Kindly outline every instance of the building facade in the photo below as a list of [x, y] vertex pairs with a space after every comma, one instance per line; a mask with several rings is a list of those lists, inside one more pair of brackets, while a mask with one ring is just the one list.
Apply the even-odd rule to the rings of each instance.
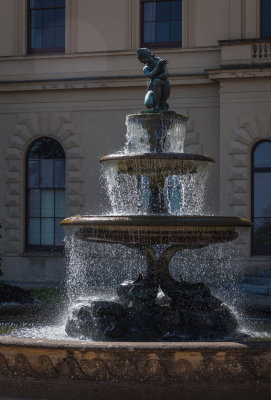
[[14, 283], [50, 285], [61, 281], [65, 273], [65, 260], [62, 233], [58, 224], [62, 217], [84, 212], [99, 213], [110, 208], [100, 185], [99, 157], [121, 148], [125, 140], [125, 115], [142, 109], [147, 82], [135, 55], [138, 47], [149, 47], [157, 55], [168, 58], [171, 86], [170, 109], [189, 115], [185, 148], [187, 152], [206, 154], [214, 158], [216, 163], [211, 173], [207, 202], [214, 213], [252, 218], [254, 225], [252, 236], [248, 233], [232, 245], [238, 247], [245, 273], [256, 273], [271, 266], [271, 7], [268, 0], [113, 0], [0, 0], [0, 7], [0, 190], [0, 222], [2, 226], [0, 249], [4, 262], [2, 267], [5, 279]]

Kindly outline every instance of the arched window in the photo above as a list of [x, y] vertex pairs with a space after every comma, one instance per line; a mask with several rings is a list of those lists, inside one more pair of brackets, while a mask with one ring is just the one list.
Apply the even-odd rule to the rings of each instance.
[[260, 141], [254, 147], [252, 153], [252, 220], [254, 224], [252, 232], [252, 255], [271, 255], [271, 141]]
[[27, 154], [26, 163], [26, 250], [31, 251], [42, 251], [63, 250], [64, 230], [60, 225], [60, 221], [65, 217], [65, 154], [61, 145], [54, 139], [48, 137], [44, 137], [35, 141], [31, 146]]

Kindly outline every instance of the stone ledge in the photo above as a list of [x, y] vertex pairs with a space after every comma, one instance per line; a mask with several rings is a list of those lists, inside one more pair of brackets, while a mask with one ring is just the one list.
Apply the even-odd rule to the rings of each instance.
[[[93, 342], [85, 340], [52, 340], [38, 339], [4, 336], [0, 336], [0, 352], [3, 347], [10, 346], [41, 349], [59, 349], [57, 350], [69, 349], [89, 351], [117, 351], [121, 350], [128, 351], [136, 351], [138, 350], [146, 352], [160, 351], [165, 352], [195, 352], [208, 351], [213, 353], [216, 352], [238, 351], [249, 352], [258, 351], [270, 352], [271, 356], [271, 341], [264, 341], [222, 342], [101, 342]], [[270, 371], [270, 380], [271, 378], [271, 369]]]

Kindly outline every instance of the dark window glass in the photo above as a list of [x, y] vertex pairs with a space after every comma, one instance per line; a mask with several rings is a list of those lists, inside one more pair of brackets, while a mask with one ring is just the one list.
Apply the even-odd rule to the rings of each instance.
[[60, 159], [65, 160], [65, 154], [63, 149], [61, 145], [55, 140], [51, 138], [45, 137], [44, 138], [38, 139], [31, 147], [29, 151], [29, 160], [50, 159]]
[[30, 190], [28, 194], [28, 201], [29, 213], [29, 217], [40, 217], [40, 202], [41, 204], [40, 194], [41, 194], [39, 190]]
[[254, 217], [271, 217], [271, 173], [263, 172], [256, 172], [255, 170], [254, 177]]
[[147, 22], [149, 23], [145, 23], [144, 28], [144, 36], [146, 41], [150, 43], [155, 41], [155, 29], [156, 25], [155, 22]]
[[62, 245], [64, 240], [64, 231], [61, 226], [60, 223], [63, 218], [56, 218], [55, 221], [55, 244], [58, 245]]
[[179, 22], [175, 21], [174, 20], [171, 24], [170, 29], [170, 37], [172, 41], [180, 41], [182, 37], [182, 27]]
[[52, 48], [55, 44], [55, 29], [45, 28], [43, 31], [43, 48]]
[[144, 21], [155, 21], [156, 19], [156, 3], [154, 2], [144, 3]]
[[54, 187], [57, 188], [64, 188], [65, 186], [65, 179], [66, 181], [65, 172], [65, 160], [54, 160]]
[[28, 152], [26, 163], [27, 172], [26, 170], [27, 183], [26, 192], [27, 199], [26, 222], [26, 246], [27, 250], [47, 251], [63, 249], [64, 232], [62, 227], [58, 224], [65, 216], [65, 154], [61, 145], [56, 140], [47, 137], [41, 138], [34, 142]]
[[29, 0], [28, 13], [28, 52], [33, 53], [64, 52], [65, 48], [65, 0]]
[[259, 168], [267, 167], [271, 168], [271, 142], [262, 142], [260, 145], [256, 146], [255, 150], [254, 151], [254, 167]]
[[29, 244], [30, 242], [32, 246], [40, 246], [40, 218], [29, 218], [28, 225], [28, 238]]
[[30, 0], [30, 4], [29, 5], [30, 9], [37, 8], [41, 8], [41, 0]]
[[63, 9], [56, 9], [55, 15], [56, 27], [64, 27], [65, 25], [65, 10]]
[[252, 217], [254, 225], [252, 232], [252, 255], [271, 255], [271, 141], [264, 141], [257, 144], [254, 148], [252, 154], [252, 198]]
[[56, 7], [65, 7], [65, 0], [56, 0], [55, 3], [56, 3]]
[[38, 188], [39, 186], [39, 177], [40, 173], [39, 168], [39, 161], [29, 160], [28, 165], [28, 187], [31, 188]]
[[53, 246], [54, 244], [54, 218], [42, 218], [41, 221], [41, 244], [44, 246]]
[[57, 27], [56, 30], [56, 39], [55, 37], [56, 42], [56, 46], [58, 47], [62, 47], [63, 46], [64, 48], [65, 42], [65, 28], [59, 27]]
[[157, 22], [156, 25], [156, 38], [158, 42], [169, 42], [170, 38], [170, 29], [169, 31], [170, 26], [169, 22], [165, 22]]
[[45, 8], [54, 8], [56, 5], [56, 1], [54, 0], [42, 0], [42, 7]]
[[64, 218], [65, 216], [65, 190], [57, 190], [59, 191], [55, 191], [54, 206], [54, 215], [59, 218]]
[[261, 15], [261, 35], [263, 38], [266, 37], [271, 37], [271, 1], [269, 0], [262, 0]]
[[182, 2], [178, 1], [173, 1], [171, 5], [171, 19], [174, 20], [182, 20]]
[[40, 29], [34, 29], [32, 30], [31, 45], [33, 49], [37, 49], [41, 47], [42, 45], [42, 30]]
[[163, 2], [158, 2], [156, 6], [157, 7], [156, 20], [159, 21], [169, 21], [170, 19], [170, 3], [167, 1], [161, 1]]
[[45, 28], [54, 28], [55, 26], [55, 10], [49, 9], [47, 10], [43, 10], [42, 13], [42, 27]]
[[40, 10], [35, 10], [37, 11], [33, 11], [31, 12], [32, 20], [32, 27], [34, 28], [38, 28], [42, 27], [42, 14]]
[[142, 0], [142, 46], [157, 47], [162, 46], [166, 47], [177, 46], [181, 46], [182, 36], [182, 0], [172, 0], [164, 1]]

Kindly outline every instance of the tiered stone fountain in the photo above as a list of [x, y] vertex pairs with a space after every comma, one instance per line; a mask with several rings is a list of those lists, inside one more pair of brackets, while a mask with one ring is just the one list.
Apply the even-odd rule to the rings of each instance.
[[[74, 310], [66, 325], [66, 332], [71, 336], [104, 340], [161, 340], [165, 339], [180, 340], [207, 338], [222, 338], [227, 335], [233, 334], [237, 327], [237, 321], [227, 306], [211, 294], [210, 289], [202, 283], [192, 283], [174, 280], [169, 273], [169, 263], [176, 253], [184, 249], [195, 249], [218, 243], [234, 240], [238, 235], [236, 228], [250, 226], [251, 222], [243, 218], [194, 215], [185, 216], [170, 215], [164, 189], [168, 178], [172, 176], [196, 174], [202, 164], [215, 162], [210, 157], [196, 154], [170, 152], [170, 137], [173, 130], [184, 131], [188, 117], [168, 110], [169, 84], [167, 80], [167, 60], [155, 57], [146, 49], [138, 49], [138, 58], [145, 64], [144, 72], [151, 79], [149, 89], [145, 99], [145, 104], [150, 110], [127, 116], [127, 130], [133, 133], [132, 137], [137, 141], [145, 141], [145, 151], [140, 153], [128, 152], [115, 154], [102, 157], [101, 162], [116, 169], [118, 174], [134, 175], [147, 177], [149, 194], [147, 215], [77, 215], [66, 219], [61, 223], [65, 227], [71, 227], [76, 235], [85, 241], [122, 244], [140, 250], [146, 257], [147, 271], [144, 277], [141, 273], [134, 282], [124, 282], [117, 290], [118, 296], [114, 302], [98, 301]], [[166, 296], [157, 298], [159, 288]], [[159, 257], [156, 251], [156, 245], [160, 246]], [[138, 147], [129, 142], [128, 147]]]
[[[133, 215], [74, 216], [63, 221], [63, 226], [70, 227], [79, 238], [93, 242], [116, 243], [139, 249], [146, 256], [147, 271], [144, 277], [140, 275], [136, 281], [121, 285], [115, 302], [96, 302], [75, 311], [67, 323], [66, 330], [73, 336], [98, 339], [94, 341], [86, 340], [45, 340], [16, 337], [0, 337], [0, 392], [2, 396], [22, 398], [75, 399], [142, 399], [171, 400], [183, 398], [191, 400], [202, 399], [239, 400], [270, 399], [271, 342], [252, 343], [208, 342], [172, 343], [167, 341], [222, 337], [235, 331], [237, 323], [230, 311], [220, 300], [211, 295], [209, 288], [200, 283], [196, 284], [175, 280], [169, 275], [168, 266], [173, 255], [183, 249], [196, 249], [211, 244], [233, 240], [238, 236], [236, 231], [239, 226], [250, 227], [250, 221], [240, 218], [181, 215], [170, 215], [167, 201], [162, 190], [169, 176], [187, 174], [196, 176], [199, 167], [213, 162], [209, 157], [173, 152], [168, 145], [172, 124], [184, 128], [187, 118], [168, 111], [166, 101], [169, 95], [166, 60], [155, 58], [147, 49], [140, 49], [137, 56], [145, 65], [144, 72], [151, 80], [145, 103], [151, 111], [128, 116], [128, 130], [135, 122], [147, 140], [148, 151], [138, 154], [118, 154], [105, 157], [100, 161], [109, 166], [114, 165], [121, 175], [133, 180], [133, 174], [146, 176], [149, 182], [149, 204], [145, 213]], [[157, 297], [158, 287], [164, 292], [165, 298]], [[107, 341], [118, 338], [116, 343]], [[139, 132], [132, 129], [133, 136]]]

